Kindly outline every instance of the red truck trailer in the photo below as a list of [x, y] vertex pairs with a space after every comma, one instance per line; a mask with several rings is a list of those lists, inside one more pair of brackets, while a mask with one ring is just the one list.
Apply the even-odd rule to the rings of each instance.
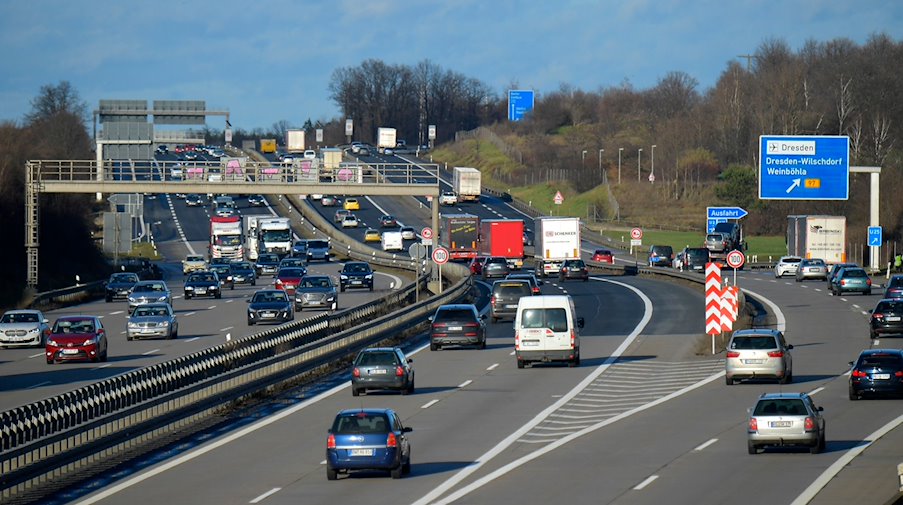
[[524, 224], [523, 220], [502, 219], [481, 220], [479, 251], [482, 255], [506, 257], [510, 266], [520, 269], [523, 265], [524, 251], [523, 237], [524, 233]]

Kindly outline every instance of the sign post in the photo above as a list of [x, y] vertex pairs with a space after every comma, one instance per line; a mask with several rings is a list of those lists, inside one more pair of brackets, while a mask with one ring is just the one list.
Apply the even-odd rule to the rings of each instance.
[[[630, 233], [631, 239], [630, 245], [631, 251], [635, 256], [635, 263], [638, 264], [638, 258], [636, 255], [639, 249], [642, 245], [643, 230], [637, 227], [632, 229]], [[634, 247], [638, 248], [635, 251]]]
[[437, 247], [433, 250], [432, 257], [433, 261], [438, 265], [439, 285], [439, 294], [441, 294], [443, 290], [442, 287], [442, 276], [441, 272], [443, 264], [447, 263], [449, 259], [449, 254], [448, 250], [441, 246]]
[[727, 265], [733, 269], [733, 286], [737, 286], [737, 269], [741, 268], [745, 263], [745, 256], [743, 252], [738, 250], [734, 250], [729, 252], [726, 258]]

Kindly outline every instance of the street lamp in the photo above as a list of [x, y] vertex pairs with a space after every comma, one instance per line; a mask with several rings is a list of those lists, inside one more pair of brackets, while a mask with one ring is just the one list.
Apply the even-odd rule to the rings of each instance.
[[641, 154], [643, 150], [644, 149], [640, 148], [638, 150], [638, 182], [641, 181]]
[[581, 159], [582, 166], [584, 165], [586, 153], [587, 153], [587, 150], [583, 150], [582, 153], [582, 161]]
[[607, 179], [606, 175], [602, 170], [602, 155], [604, 151], [604, 149], [599, 149], [599, 168], [600, 174], [602, 178], [602, 184], [607, 183]]
[[618, 151], [618, 183], [620, 186], [621, 182], [621, 163], [622, 153], [624, 149], [625, 148], [619, 148]]
[[650, 182], [654, 182], [654, 151], [656, 147], [656, 145], [652, 145], [651, 148], [651, 167]]

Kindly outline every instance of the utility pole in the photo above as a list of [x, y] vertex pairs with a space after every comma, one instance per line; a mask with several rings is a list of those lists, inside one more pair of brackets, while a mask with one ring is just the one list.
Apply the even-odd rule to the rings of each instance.
[[757, 58], [757, 56], [748, 54], [746, 55], [740, 55], [736, 56], [739, 58], [743, 58], [747, 60], [747, 71], [751, 73], [751, 62], [752, 60]]

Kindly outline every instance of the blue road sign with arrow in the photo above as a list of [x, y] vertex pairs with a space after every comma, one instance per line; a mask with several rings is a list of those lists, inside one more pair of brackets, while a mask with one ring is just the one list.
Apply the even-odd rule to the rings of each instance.
[[747, 211], [738, 207], [707, 207], [707, 233], [713, 233], [716, 224], [726, 222], [729, 220], [737, 220], [748, 215]]
[[843, 136], [760, 136], [759, 199], [809, 200], [847, 200], [849, 193], [849, 137]]
[[880, 247], [883, 241], [883, 230], [881, 226], [869, 226], [868, 229], [868, 246], [873, 247]]
[[533, 90], [509, 90], [508, 95], [508, 121], [519, 121], [528, 113], [532, 111], [534, 107], [535, 94]]

